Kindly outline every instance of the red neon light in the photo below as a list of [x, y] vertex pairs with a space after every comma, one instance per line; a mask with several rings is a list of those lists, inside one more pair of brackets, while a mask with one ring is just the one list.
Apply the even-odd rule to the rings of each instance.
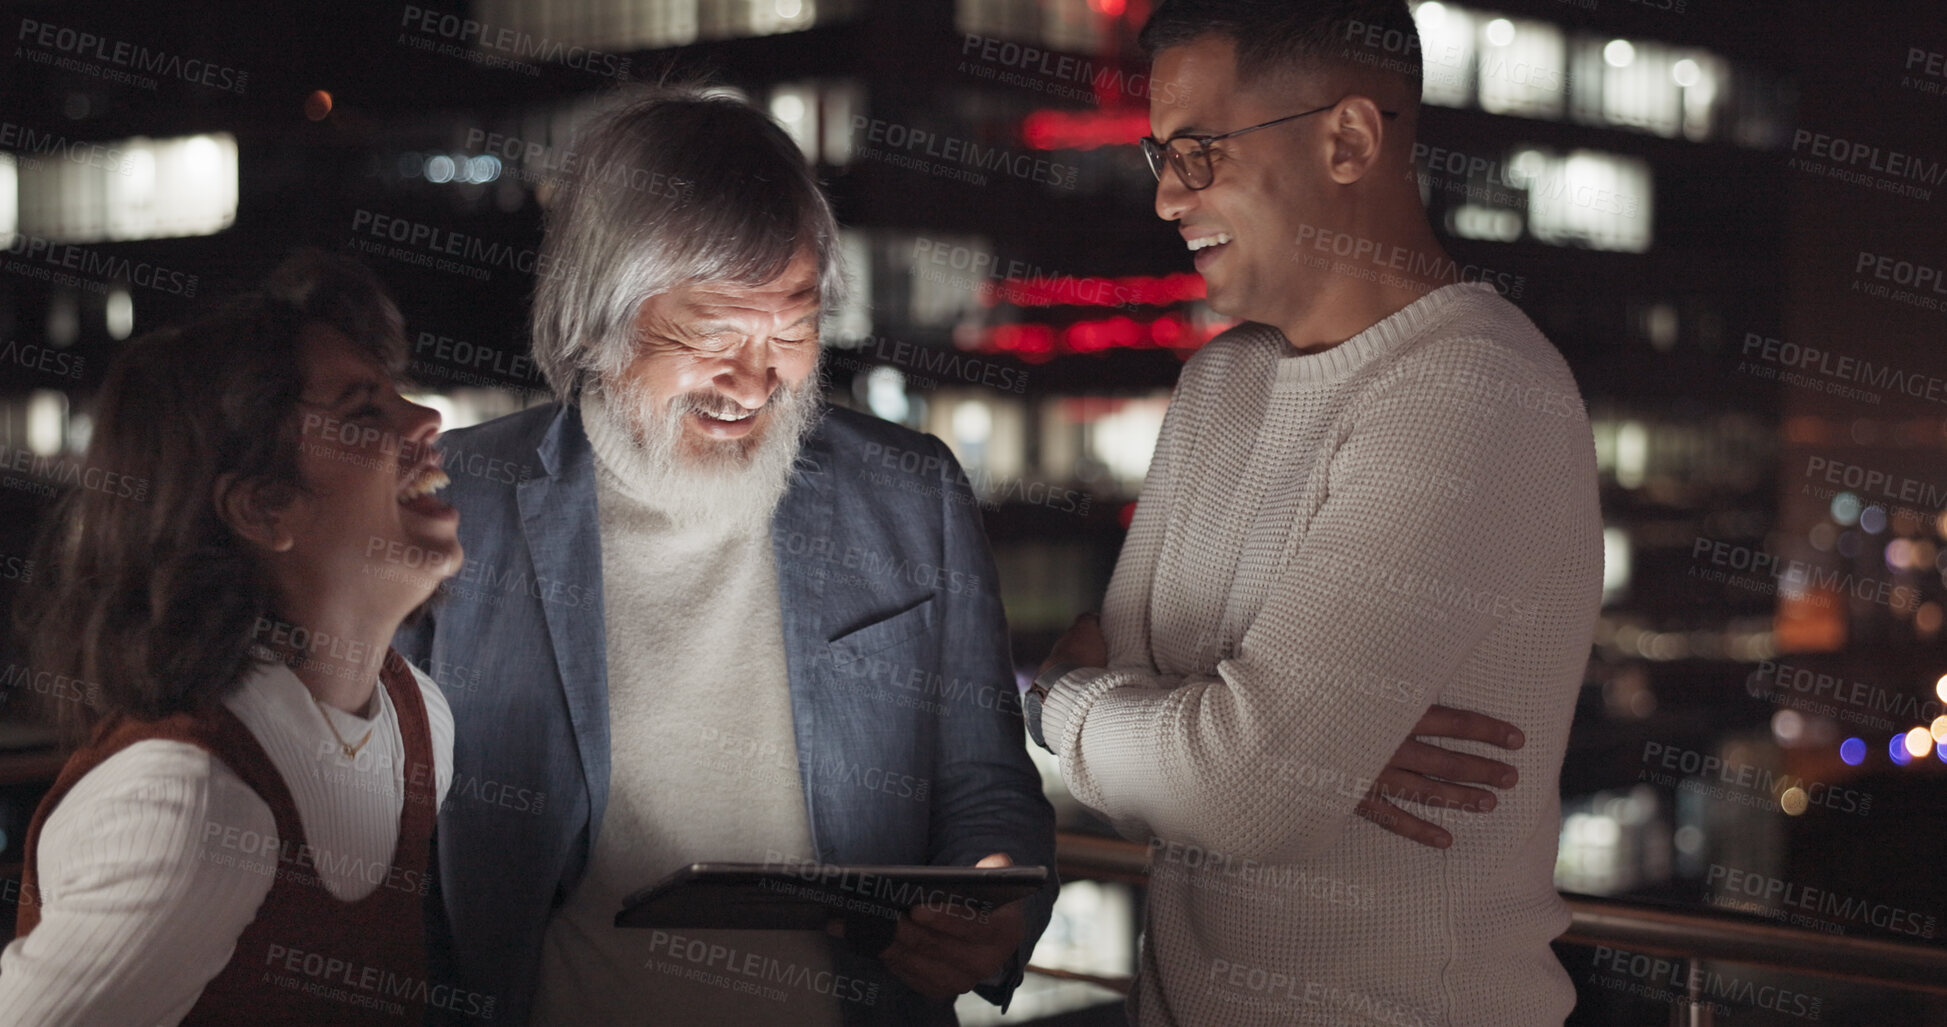
[[1125, 316], [1073, 323], [1059, 330], [1046, 324], [1022, 323], [992, 326], [979, 332], [971, 340], [978, 352], [1007, 353], [1033, 363], [1043, 363], [1058, 355], [1096, 353], [1114, 349], [1166, 349], [1185, 357], [1237, 322], [1226, 321], [1200, 326], [1192, 324], [1179, 314], [1165, 314], [1149, 322], [1139, 322]]
[[1021, 137], [1029, 147], [1044, 150], [1088, 150], [1108, 145], [1131, 145], [1150, 132], [1148, 112], [1141, 110], [1086, 112], [1043, 110], [1028, 114], [1021, 124]]
[[1130, 304], [1164, 306], [1206, 297], [1206, 285], [1201, 275], [1189, 271], [1160, 276], [1127, 276], [1115, 278], [1058, 276], [1011, 277], [985, 286], [980, 293], [982, 304], [990, 307], [1005, 303], [1023, 307], [1040, 307], [1061, 305], [1118, 307]]

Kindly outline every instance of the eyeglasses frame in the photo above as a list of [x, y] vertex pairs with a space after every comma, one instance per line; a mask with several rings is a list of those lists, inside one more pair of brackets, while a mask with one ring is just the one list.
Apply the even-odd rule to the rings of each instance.
[[[1230, 132], [1209, 135], [1175, 134], [1165, 140], [1158, 140], [1151, 136], [1144, 136], [1139, 142], [1157, 180], [1161, 182], [1163, 165], [1167, 164], [1175, 173], [1184, 186], [1193, 191], [1200, 191], [1214, 184], [1214, 166], [1210, 165], [1209, 152], [1210, 144], [1336, 108], [1344, 99], [1332, 103]], [[1203, 167], [1209, 169], [1209, 180], [1200, 185], [1193, 184], [1184, 166], [1193, 158], [1200, 161]], [[1178, 164], [1178, 154], [1170, 145], [1181, 139], [1190, 139], [1199, 145], [1193, 150], [1181, 155], [1182, 164]], [[1381, 111], [1382, 116], [1390, 118], [1398, 117], [1399, 111]]]

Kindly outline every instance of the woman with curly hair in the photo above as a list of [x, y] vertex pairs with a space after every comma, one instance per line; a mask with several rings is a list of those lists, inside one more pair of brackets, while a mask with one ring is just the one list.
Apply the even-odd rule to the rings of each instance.
[[103, 384], [87, 465], [146, 487], [73, 490], [53, 513], [36, 566], [48, 568], [16, 607], [34, 667], [88, 683], [52, 711], [77, 747], [29, 827], [18, 936], [0, 955], [0, 1021], [8, 1024], [421, 1022], [429, 1000], [422, 914], [435, 812], [451, 776], [452, 716], [437, 686], [390, 650], [391, 636], [460, 565], [456, 513], [432, 494], [447, 482], [434, 449], [439, 415], [402, 398], [394, 384], [406, 354], [400, 315], [367, 271], [344, 259], [307, 251], [284, 263], [262, 288], [202, 320], [131, 342]]

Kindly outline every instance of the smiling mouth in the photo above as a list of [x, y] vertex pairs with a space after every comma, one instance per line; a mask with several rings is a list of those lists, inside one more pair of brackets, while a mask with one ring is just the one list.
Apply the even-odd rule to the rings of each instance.
[[1193, 252], [1216, 246], [1220, 246], [1231, 242], [1233, 238], [1229, 233], [1218, 233], [1189, 240], [1186, 243], [1188, 249]]
[[435, 493], [452, 483], [450, 477], [443, 469], [435, 465], [425, 465], [415, 473], [397, 495], [397, 502], [402, 508], [424, 516], [445, 519], [455, 516], [454, 508], [436, 497]]
[[698, 410], [696, 412], [699, 416], [709, 420], [727, 424], [736, 424], [749, 420], [757, 414], [758, 410], [740, 410], [734, 413], [716, 412]]

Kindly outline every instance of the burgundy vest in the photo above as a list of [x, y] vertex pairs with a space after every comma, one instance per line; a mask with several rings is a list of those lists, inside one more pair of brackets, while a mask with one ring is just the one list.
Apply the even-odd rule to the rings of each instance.
[[[152, 721], [117, 716], [99, 725], [88, 744], [73, 754], [38, 809], [27, 833], [17, 935], [26, 936], [41, 920], [36, 863], [39, 836], [45, 822], [71, 788], [92, 769], [127, 746], [150, 738], [184, 742], [204, 749], [242, 779], [271, 810], [281, 845], [276, 853], [205, 843], [205, 853], [276, 865], [276, 877], [257, 914], [238, 939], [230, 962], [206, 985], [183, 1025], [423, 1023], [431, 985], [427, 980], [423, 912], [436, 803], [435, 764], [422, 694], [411, 670], [395, 652], [388, 652], [380, 678], [394, 706], [403, 741], [405, 792], [394, 855], [383, 881], [366, 897], [349, 903], [333, 897], [322, 883], [291, 794], [264, 749], [235, 715], [221, 705], [207, 715], [178, 714]], [[361, 870], [367, 880], [377, 877], [377, 867]], [[320, 852], [326, 861], [344, 856]]]

